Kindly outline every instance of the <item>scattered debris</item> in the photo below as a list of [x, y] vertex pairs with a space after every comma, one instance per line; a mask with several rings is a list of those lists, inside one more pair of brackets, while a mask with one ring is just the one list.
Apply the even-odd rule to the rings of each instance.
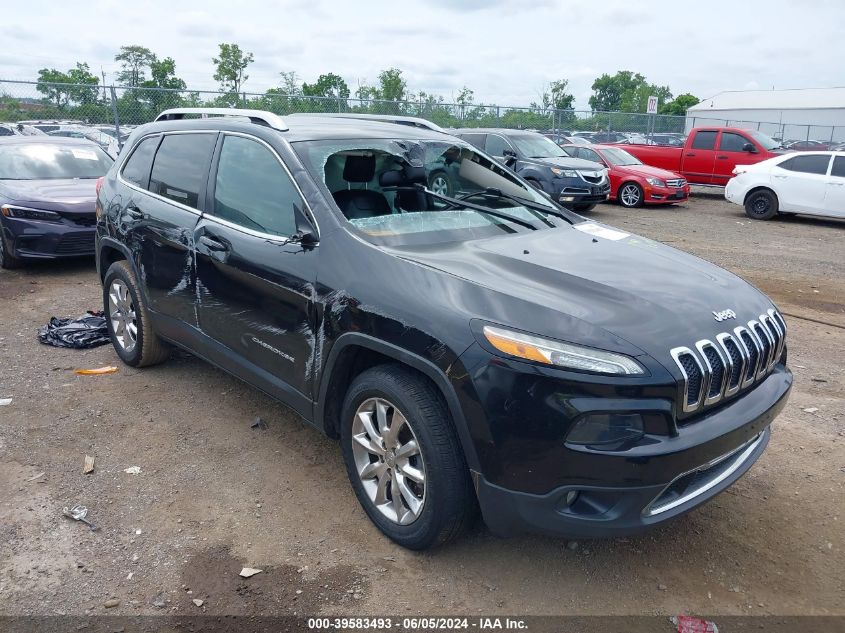
[[816, 407], [807, 407], [809, 408], [804, 408], [803, 411], [807, 413], [814, 413], [818, 411], [819, 409]]
[[576, 541], [568, 541], [566, 544], [566, 548], [571, 551], [574, 551], [578, 549], [579, 545], [580, 544]]
[[100, 368], [90, 369], [76, 369], [74, 374], [81, 375], [99, 375], [115, 373], [118, 371], [118, 368], [114, 366], [105, 366]]
[[244, 567], [241, 571], [239, 575], [244, 578], [248, 578], [252, 576], [262, 572], [264, 570], [248, 567]]
[[88, 311], [86, 315], [76, 318], [61, 318], [52, 317], [47, 325], [38, 329], [38, 339], [43, 344], [59, 347], [82, 349], [95, 347], [110, 343], [106, 319], [102, 311]]
[[26, 480], [28, 482], [34, 481], [41, 478], [45, 476], [46, 472], [41, 472], [36, 475], [33, 476]]
[[[825, 379], [816, 377], [812, 377], [811, 379], [813, 382], [824, 383], [829, 382]], [[0, 404], [2, 404], [2, 401], [0, 401]]]
[[719, 629], [714, 622], [686, 615], [680, 615], [669, 618], [673, 625], [677, 626], [677, 633], [718, 633]]
[[136, 475], [141, 473], [141, 468], [138, 466], [132, 466], [125, 469], [124, 470], [125, 473], [129, 474]]
[[74, 505], [72, 508], [64, 507], [62, 511], [63, 515], [76, 521], [80, 521], [88, 525], [91, 531], [95, 531], [99, 528], [86, 519], [88, 512], [88, 507], [81, 505]]
[[195, 606], [200, 607], [204, 604], [204, 601], [201, 599], [193, 599], [192, 601]]
[[134, 575], [134, 572], [129, 572], [126, 578], [126, 580], [131, 580]]
[[94, 470], [94, 457], [85, 454], [83, 469], [83, 474], [91, 474]]
[[164, 608], [166, 605], [166, 599], [163, 593], [158, 593], [153, 599], [151, 603], [154, 607], [159, 608]]
[[6, 406], [11, 404], [12, 400], [12, 398], [0, 398], [0, 406]]
[[111, 598], [104, 603], [103, 606], [108, 609], [110, 608], [114, 608], [120, 605], [120, 601], [116, 598]]
[[384, 560], [388, 561], [392, 561], [392, 562], [396, 560], [395, 556], [384, 556], [383, 559]]
[[657, 589], [660, 591], [667, 591], [668, 589], [667, 585], [661, 583], [657, 585]]
[[268, 426], [261, 417], [256, 417], [250, 427], [254, 429], [267, 430]]

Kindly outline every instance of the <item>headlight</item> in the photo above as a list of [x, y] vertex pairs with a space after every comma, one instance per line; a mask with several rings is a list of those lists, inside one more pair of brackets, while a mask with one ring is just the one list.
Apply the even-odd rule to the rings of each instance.
[[642, 415], [636, 414], [611, 413], [587, 414], [577, 422], [567, 436], [566, 442], [575, 444], [591, 446], [597, 448], [607, 450], [618, 448], [623, 444], [639, 441], [644, 435], [644, 427]]
[[58, 213], [50, 211], [32, 209], [5, 204], [0, 207], [0, 211], [4, 216], [9, 217], [34, 220], [57, 221], [62, 218]]
[[491, 326], [484, 326], [483, 333], [488, 342], [499, 351], [518, 358], [575, 370], [617, 375], [635, 375], [644, 373], [643, 368], [634, 360], [628, 356], [546, 339]]
[[647, 182], [653, 186], [658, 187], [666, 187], [666, 183], [661, 179], [657, 178], [646, 178]]
[[552, 172], [555, 176], [562, 177], [576, 178], [578, 175], [577, 171], [575, 170], [556, 168], [550, 168]]

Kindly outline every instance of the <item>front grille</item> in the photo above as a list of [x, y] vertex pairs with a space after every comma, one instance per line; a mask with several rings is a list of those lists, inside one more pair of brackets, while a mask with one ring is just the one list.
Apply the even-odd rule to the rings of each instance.
[[594, 184], [598, 184], [602, 182], [603, 178], [601, 175], [595, 176], [582, 173], [582, 177], [588, 182]]
[[94, 252], [95, 242], [95, 233], [92, 231], [69, 233], [63, 236], [57, 246], [55, 252], [58, 254], [72, 255], [70, 254], [88, 254]]
[[682, 178], [680, 179], [674, 179], [666, 180], [667, 187], [676, 188], [683, 188], [686, 184], [686, 180]]
[[91, 213], [90, 215], [74, 216], [69, 217], [76, 225], [86, 227], [92, 227], [96, 225], [96, 218], [95, 214]]
[[766, 376], [780, 359], [785, 345], [786, 325], [781, 315], [772, 309], [755, 320], [749, 321], [747, 326], [736, 327], [733, 331], [718, 334], [713, 341], [706, 339], [696, 342], [693, 349], [686, 347], [676, 347], [670, 352], [682, 374], [679, 397], [683, 404], [683, 413], [688, 414], [713, 405], [754, 384]]

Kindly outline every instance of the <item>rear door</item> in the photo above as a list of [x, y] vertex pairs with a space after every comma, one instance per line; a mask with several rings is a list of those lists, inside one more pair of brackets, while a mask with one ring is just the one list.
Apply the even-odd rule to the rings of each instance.
[[750, 138], [738, 133], [722, 131], [719, 138], [717, 151], [715, 157], [713, 183], [719, 185], [725, 185], [733, 176], [732, 171], [736, 165], [751, 164], [756, 161], [748, 158], [754, 154], [743, 149], [749, 143], [753, 144]]
[[779, 198], [780, 209], [788, 211], [819, 212], [824, 212], [828, 169], [831, 158], [831, 154], [801, 154], [792, 157], [780, 163], [772, 168], [772, 184]]
[[[122, 207], [118, 225], [125, 232], [123, 240], [130, 246], [152, 311], [196, 327], [193, 246], [194, 229], [200, 217], [200, 203], [204, 195], [210, 162], [217, 137], [217, 132], [175, 133], [145, 138], [136, 146], [120, 174], [131, 193]], [[148, 162], [152, 158], [151, 170]]]
[[199, 320], [202, 331], [222, 346], [217, 362], [225, 367], [245, 370], [252, 375], [254, 383], [284, 400], [302, 412], [309, 413], [314, 353], [314, 326], [313, 299], [319, 247], [305, 247], [290, 239], [296, 232], [294, 208], [304, 209], [306, 205], [298, 188], [277, 152], [262, 139], [238, 133], [224, 133], [215, 155], [207, 198], [206, 212], [195, 229], [197, 264], [197, 292], [200, 299]]
[[716, 159], [716, 153], [715, 148], [718, 135], [718, 130], [695, 130], [689, 143], [684, 149], [681, 167], [682, 174], [690, 180], [702, 184], [713, 184], [713, 177]]
[[845, 217], [845, 155], [841, 155], [834, 157], [826, 184], [824, 205], [824, 209], [827, 214], [836, 217]]

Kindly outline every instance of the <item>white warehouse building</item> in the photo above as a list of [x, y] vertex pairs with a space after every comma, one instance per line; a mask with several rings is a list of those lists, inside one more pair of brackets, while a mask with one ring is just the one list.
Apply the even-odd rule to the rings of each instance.
[[845, 141], [845, 86], [836, 88], [769, 90], [725, 91], [705, 100], [687, 110], [686, 129], [711, 125], [725, 125], [735, 127], [758, 129], [769, 135], [785, 141], [794, 140]]

